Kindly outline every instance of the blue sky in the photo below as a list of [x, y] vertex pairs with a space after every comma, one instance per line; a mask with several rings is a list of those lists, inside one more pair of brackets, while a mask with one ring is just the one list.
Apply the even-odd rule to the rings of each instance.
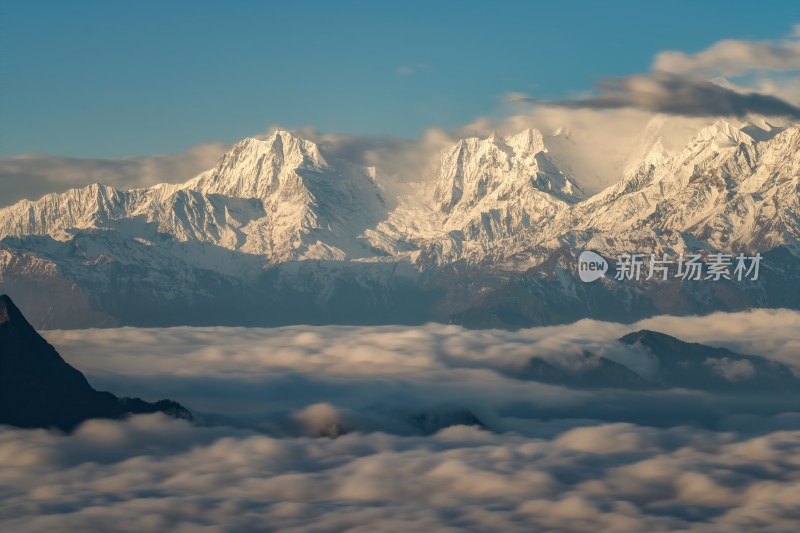
[[789, 34], [800, 18], [797, 2], [773, 2], [763, 9], [750, 2], [515, 2], [500, 4], [485, 2], [341, 2], [87, 2], [0, 1], [0, 155], [35, 152], [76, 157], [111, 157], [177, 152], [208, 140], [230, 142], [265, 131], [275, 123], [288, 128], [314, 126], [325, 132], [416, 137], [428, 126], [451, 128], [484, 116], [498, 116], [510, 111], [501, 104], [504, 93], [522, 92], [544, 99], [584, 95], [599, 78], [647, 72], [654, 57], [661, 50], [699, 51], [724, 38], [763, 40]]

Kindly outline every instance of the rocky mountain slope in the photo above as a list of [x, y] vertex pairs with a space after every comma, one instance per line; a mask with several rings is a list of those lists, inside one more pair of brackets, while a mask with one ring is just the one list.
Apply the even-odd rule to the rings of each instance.
[[152, 403], [136, 398], [119, 398], [108, 392], [97, 391], [90, 386], [83, 374], [64, 361], [52, 346], [45, 341], [26, 320], [8, 296], [4, 294], [0, 296], [0, 423], [23, 427], [55, 427], [65, 430], [72, 429], [81, 422], [90, 418], [120, 418], [130, 414], [161, 412], [180, 418], [191, 418], [191, 414], [178, 403], [168, 400], [162, 400]]

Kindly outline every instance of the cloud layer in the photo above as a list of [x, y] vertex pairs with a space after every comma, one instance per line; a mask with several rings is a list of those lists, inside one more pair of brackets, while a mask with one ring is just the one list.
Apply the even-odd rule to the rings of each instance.
[[138, 156], [115, 159], [78, 159], [38, 154], [14, 155], [0, 158], [0, 208], [24, 199], [35, 200], [48, 193], [59, 193], [75, 187], [83, 187], [91, 183], [100, 183], [122, 189], [131, 189], [151, 186], [160, 183], [176, 183], [185, 181], [214, 166], [219, 158], [230, 146], [223, 143], [206, 143], [192, 148], [183, 153], [147, 156]]
[[[206, 425], [194, 425], [155, 414], [119, 421], [90, 420], [69, 436], [44, 430], [0, 429], [0, 517], [5, 527], [21, 532], [60, 531], [365, 531], [599, 531], [788, 531], [800, 526], [796, 505], [800, 492], [800, 420], [794, 396], [719, 396], [699, 391], [661, 391], [569, 390], [514, 378], [514, 369], [533, 354], [565, 367], [579, 363], [584, 349], [598, 353], [644, 372], [659, 372], [644, 349], [619, 345], [614, 339], [637, 328], [657, 329], [683, 338], [777, 359], [797, 367], [800, 363], [800, 313], [782, 309], [697, 317], [655, 317], [631, 326], [587, 320], [575, 324], [516, 331], [472, 330], [436, 324], [419, 327], [343, 327], [111, 329], [44, 332], [67, 360], [85, 371], [93, 385], [120, 393], [178, 399], [206, 419]], [[737, 376], [747, 369], [720, 368]]]
[[501, 371], [515, 367], [534, 355], [567, 367], [583, 350], [599, 354], [645, 373], [652, 371], [647, 354], [615, 341], [632, 330], [649, 329], [673, 335], [684, 340], [728, 348], [737, 352], [770, 358], [800, 368], [800, 312], [780, 309], [757, 309], [738, 313], [719, 312], [703, 316], [657, 316], [629, 325], [585, 319], [574, 324], [515, 330], [468, 330], [458, 326], [431, 324], [419, 327], [403, 326], [292, 326], [277, 328], [231, 328], [221, 327], [131, 328], [45, 331], [44, 335], [70, 363], [99, 378], [106, 374], [120, 373], [133, 378], [162, 375], [215, 377], [248, 380], [257, 376], [279, 375], [290, 372], [319, 376], [409, 376], [415, 378], [458, 369]]
[[41, 431], [4, 430], [0, 435], [0, 515], [6, 528], [24, 532], [75, 531], [187, 532], [308, 531], [518, 531], [551, 530], [573, 532], [618, 531], [786, 531], [799, 525], [796, 505], [800, 492], [800, 431], [781, 431], [753, 438], [681, 428], [658, 429], [627, 424], [610, 424], [570, 429], [552, 438], [527, 438], [512, 434], [495, 434], [464, 426], [450, 427], [430, 437], [403, 437], [378, 433], [345, 435], [336, 439], [277, 438], [242, 430], [192, 427], [185, 423], [150, 414], [125, 422], [89, 421], [68, 437]]

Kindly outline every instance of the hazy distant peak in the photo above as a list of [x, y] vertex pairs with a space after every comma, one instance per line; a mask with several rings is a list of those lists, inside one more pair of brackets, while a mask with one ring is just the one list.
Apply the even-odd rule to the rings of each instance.
[[528, 128], [515, 135], [504, 137], [505, 143], [515, 149], [518, 153], [523, 154], [532, 155], [540, 152], [547, 151], [542, 135], [540, 131], [532, 128]]
[[754, 143], [753, 138], [724, 119], [719, 119], [710, 126], [705, 127], [699, 133], [696, 139], [700, 141], [726, 141], [732, 145], [737, 145], [741, 143], [745, 143], [750, 144]]
[[683, 341], [669, 335], [660, 332], [644, 329], [627, 334], [620, 338], [619, 341], [625, 344], [633, 344], [637, 342], [646, 345], [650, 345], [670, 343], [683, 343]]

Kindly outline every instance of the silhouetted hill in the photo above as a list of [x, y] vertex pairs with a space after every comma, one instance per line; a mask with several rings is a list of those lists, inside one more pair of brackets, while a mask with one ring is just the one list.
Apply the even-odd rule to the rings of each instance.
[[638, 343], [649, 349], [659, 359], [659, 381], [662, 386], [673, 387], [682, 387], [709, 390], [752, 391], [789, 391], [800, 392], [800, 382], [787, 365], [758, 356], [742, 355], [723, 348], [717, 348], [697, 343], [689, 343], [663, 333], [647, 330], [642, 330], [620, 337], [620, 342], [630, 345]]
[[561, 369], [539, 357], [533, 357], [521, 368], [512, 374], [518, 378], [580, 388], [600, 388], [604, 387], [627, 388], [644, 388], [653, 385], [632, 370], [605, 357], [597, 357], [586, 351], [583, 355], [585, 359], [579, 370], [568, 372]]
[[645, 389], [684, 388], [723, 392], [800, 392], [800, 381], [787, 365], [758, 356], [742, 355], [723, 348], [717, 348], [697, 343], [689, 343], [665, 334], [648, 330], [642, 330], [622, 336], [618, 341], [628, 345], [641, 344], [659, 360], [656, 375], [644, 377], [626, 366], [605, 357], [584, 351], [582, 361], [576, 360], [568, 367], [561, 367], [538, 356], [533, 356], [522, 366], [507, 373], [516, 378], [576, 388], [602, 388]]
[[90, 418], [119, 418], [131, 414], [161, 412], [180, 418], [191, 418], [189, 411], [176, 402], [164, 399], [152, 404], [138, 398], [118, 398], [109, 392], [96, 391], [90, 385], [82, 373], [65, 362], [53, 347], [42, 338], [29, 323], [7, 295], [0, 295], [0, 424], [8, 424], [21, 427], [55, 427], [67, 430]]

